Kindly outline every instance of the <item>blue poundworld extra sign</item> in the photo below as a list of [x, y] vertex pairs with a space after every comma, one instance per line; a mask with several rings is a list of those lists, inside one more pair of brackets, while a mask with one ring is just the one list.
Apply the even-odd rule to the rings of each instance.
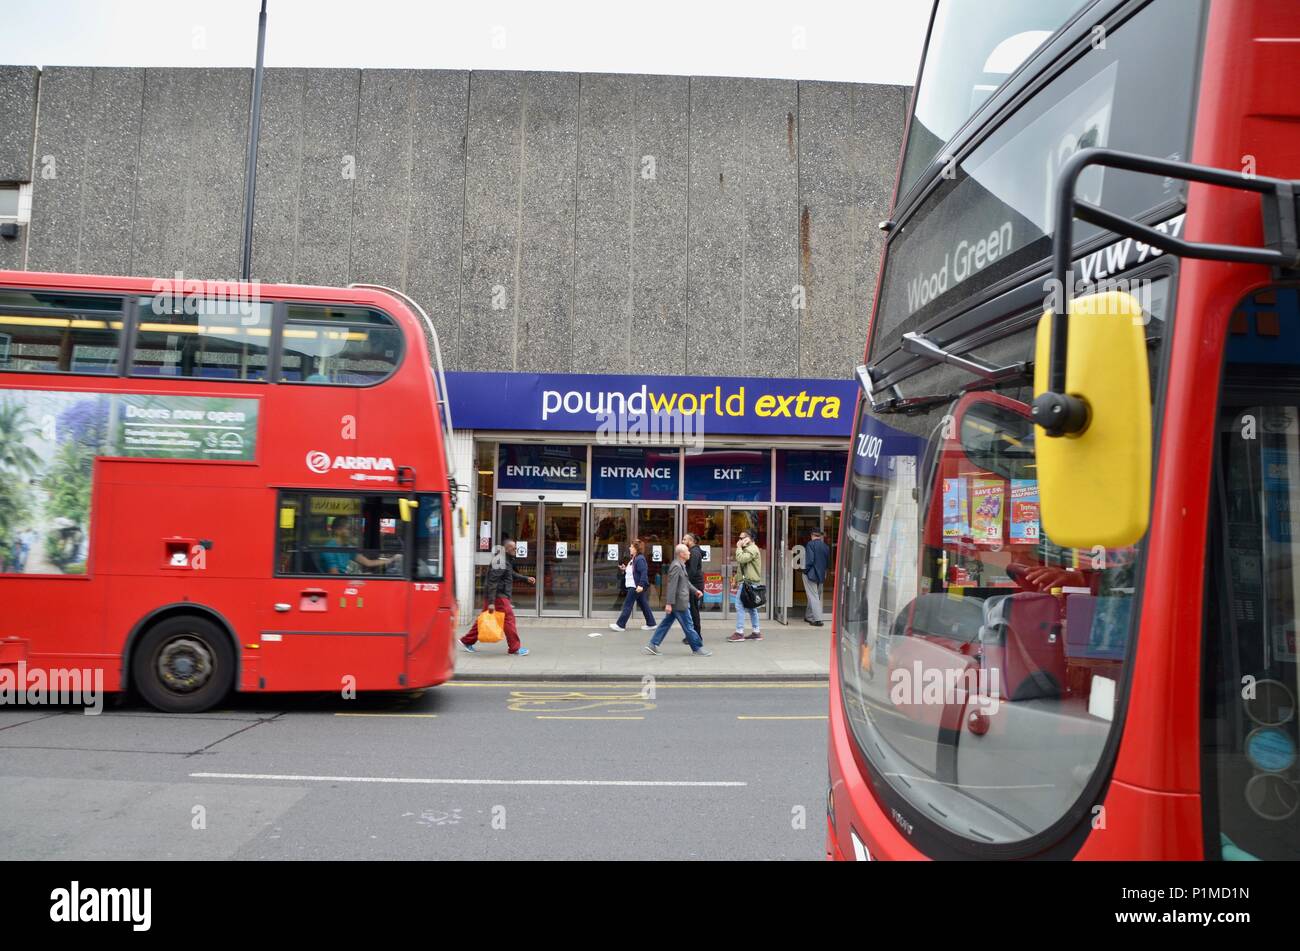
[[453, 422], [456, 427], [477, 430], [602, 432], [685, 432], [692, 435], [739, 434], [762, 436], [791, 436], [848, 437], [856, 395], [856, 384], [846, 380], [575, 374], [550, 374], [453, 372], [446, 375]]

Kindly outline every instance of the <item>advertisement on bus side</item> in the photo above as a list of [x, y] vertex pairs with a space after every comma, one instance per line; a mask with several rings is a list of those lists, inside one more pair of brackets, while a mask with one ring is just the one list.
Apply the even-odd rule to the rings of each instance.
[[89, 554], [93, 468], [96, 456], [180, 460], [254, 460], [259, 401], [244, 399], [35, 390], [4, 390], [0, 392], [0, 574], [57, 575], [85, 574]]

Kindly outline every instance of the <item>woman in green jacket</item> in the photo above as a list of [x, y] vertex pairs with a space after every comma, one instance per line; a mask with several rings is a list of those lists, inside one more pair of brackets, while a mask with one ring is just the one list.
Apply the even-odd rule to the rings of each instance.
[[[726, 639], [732, 643], [747, 640], [762, 640], [758, 610], [754, 608], [745, 608], [740, 600], [740, 590], [744, 582], [761, 583], [763, 578], [762, 565], [762, 553], [748, 532], [742, 531], [739, 536], [734, 558], [737, 574], [737, 588], [732, 597], [736, 620], [736, 632]], [[751, 632], [747, 638], [744, 632], [744, 619], [747, 614], [750, 620]]]

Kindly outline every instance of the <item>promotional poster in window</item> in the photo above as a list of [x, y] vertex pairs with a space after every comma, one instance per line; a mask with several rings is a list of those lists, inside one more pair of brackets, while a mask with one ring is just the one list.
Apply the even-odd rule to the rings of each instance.
[[85, 574], [89, 552], [93, 471], [96, 457], [250, 461], [255, 458], [258, 400], [151, 395], [13, 390], [0, 395], [0, 574], [55, 575]]

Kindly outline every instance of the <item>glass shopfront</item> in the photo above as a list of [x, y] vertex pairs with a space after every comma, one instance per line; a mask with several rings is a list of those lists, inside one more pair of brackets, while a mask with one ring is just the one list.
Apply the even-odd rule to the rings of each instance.
[[847, 453], [843, 450], [804, 446], [759, 448], [712, 446], [697, 449], [532, 442], [482, 441], [476, 444], [475, 599], [481, 604], [482, 581], [492, 548], [505, 534], [517, 539], [519, 572], [537, 578], [536, 583], [514, 582], [515, 609], [524, 616], [615, 616], [625, 597], [620, 568], [633, 538], [641, 541], [648, 566], [650, 601], [662, 610], [663, 584], [676, 545], [687, 531], [695, 535], [704, 552], [704, 598], [700, 608], [708, 617], [729, 618], [735, 613], [731, 598], [736, 588], [734, 554], [739, 533], [748, 531], [762, 552], [764, 581], [770, 590], [767, 615], [783, 622], [803, 619], [807, 601], [801, 581], [803, 547], [816, 529], [832, 547], [832, 573], [824, 585], [826, 605], [833, 585], [834, 553]]

